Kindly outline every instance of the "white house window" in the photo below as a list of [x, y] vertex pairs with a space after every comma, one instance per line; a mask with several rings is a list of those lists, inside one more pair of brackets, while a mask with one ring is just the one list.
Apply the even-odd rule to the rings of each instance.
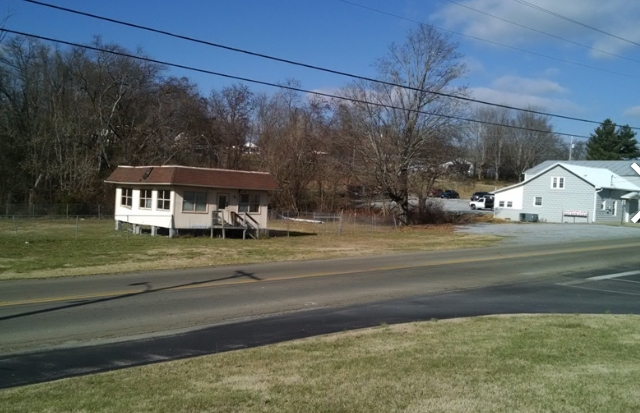
[[507, 207], [512, 207], [513, 205], [512, 201], [508, 201], [507, 203]]
[[260, 194], [240, 194], [240, 200], [238, 208], [239, 212], [244, 212], [255, 213], [259, 212], [260, 202]]
[[534, 206], [542, 206], [543, 197], [534, 197]]
[[139, 207], [142, 209], [151, 209], [152, 207], [152, 191], [148, 189], [141, 189], [140, 192], [140, 198]]
[[613, 215], [616, 216], [617, 214], [617, 206], [618, 202], [616, 201], [614, 201], [613, 204]]
[[606, 200], [603, 200], [601, 206], [601, 210], [603, 210], [603, 211], [607, 209], [606, 202]]
[[183, 197], [183, 206], [182, 210], [186, 212], [206, 212], [206, 192], [199, 192], [185, 191]]
[[505, 201], [499, 201], [499, 207], [504, 207], [505, 205]]
[[563, 177], [551, 177], [551, 188], [554, 189], [564, 189], [565, 187], [565, 178]]
[[157, 192], [158, 196], [157, 201], [157, 209], [160, 210], [169, 210], [170, 208], [170, 197], [171, 191], [167, 190], [160, 190], [158, 191]]
[[121, 193], [121, 205], [127, 207], [131, 208], [132, 206], [132, 189], [130, 188], [122, 188]]

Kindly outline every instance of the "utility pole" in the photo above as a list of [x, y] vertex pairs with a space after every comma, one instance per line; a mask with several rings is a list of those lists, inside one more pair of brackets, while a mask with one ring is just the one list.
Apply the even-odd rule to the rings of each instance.
[[570, 162], [572, 159], [572, 150], [574, 146], [573, 140], [573, 136], [571, 136], [570, 143], [569, 160]]

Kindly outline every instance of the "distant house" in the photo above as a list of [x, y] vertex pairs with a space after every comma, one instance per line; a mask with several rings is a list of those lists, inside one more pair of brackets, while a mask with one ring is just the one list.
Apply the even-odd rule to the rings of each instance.
[[132, 224], [135, 232], [139, 232], [142, 226], [149, 227], [153, 236], [160, 229], [164, 229], [172, 237], [181, 230], [206, 229], [224, 236], [230, 231], [242, 231], [242, 235], [257, 236], [260, 231], [267, 228], [268, 208], [268, 192], [277, 189], [277, 184], [269, 173], [177, 166], [119, 166], [104, 182], [116, 185], [115, 210], [116, 229], [120, 228], [123, 222]]
[[496, 217], [509, 220], [524, 221], [536, 220], [550, 222], [615, 223], [630, 222], [631, 218], [638, 212], [640, 195], [640, 177], [631, 167], [634, 161], [547, 161], [525, 172], [525, 180], [518, 184], [495, 191], [495, 203], [494, 212]]
[[248, 142], [244, 144], [244, 152], [248, 154], [259, 154], [259, 150], [258, 146], [254, 143], [252, 142]]

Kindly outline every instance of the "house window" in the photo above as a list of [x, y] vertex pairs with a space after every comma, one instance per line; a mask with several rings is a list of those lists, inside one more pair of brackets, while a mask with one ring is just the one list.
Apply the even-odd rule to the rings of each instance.
[[565, 178], [563, 177], [551, 177], [551, 188], [554, 189], [564, 189], [565, 187]]
[[613, 215], [616, 216], [617, 214], [617, 203], [619, 202], [615, 201], [613, 203]]
[[141, 189], [140, 192], [140, 198], [139, 207], [142, 209], [151, 209], [152, 207], [152, 191], [147, 189]]
[[169, 210], [170, 208], [170, 197], [171, 191], [167, 190], [160, 190], [158, 191], [157, 192], [158, 196], [157, 201], [157, 209], [160, 210]]
[[603, 200], [601, 206], [601, 210], [603, 210], [603, 211], [607, 209], [606, 202], [606, 200]]
[[260, 194], [240, 194], [240, 200], [238, 208], [239, 212], [259, 213], [260, 204]]
[[201, 192], [185, 191], [183, 195], [183, 206], [182, 210], [185, 212], [206, 212], [206, 199], [207, 197], [206, 192]]
[[507, 203], [507, 207], [512, 207], [513, 205], [512, 201], [508, 201]]
[[499, 201], [499, 207], [504, 207], [505, 205], [505, 201]]
[[131, 208], [132, 206], [132, 189], [130, 188], [122, 188], [121, 193], [121, 205], [127, 207]]
[[534, 206], [542, 206], [543, 197], [534, 197]]

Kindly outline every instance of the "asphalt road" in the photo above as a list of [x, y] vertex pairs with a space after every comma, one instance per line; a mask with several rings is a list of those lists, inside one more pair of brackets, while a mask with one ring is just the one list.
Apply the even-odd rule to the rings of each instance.
[[640, 239], [633, 238], [614, 242], [575, 242], [558, 245], [505, 246], [486, 249], [457, 250], [346, 259], [277, 263], [103, 276], [3, 282], [0, 289], [0, 354], [61, 346], [73, 346], [86, 342], [100, 343], [211, 325], [217, 323], [304, 309], [341, 306], [415, 295], [530, 280], [537, 277], [637, 263], [636, 252], [640, 246]]
[[[634, 271], [640, 267], [637, 256], [640, 240], [634, 238], [613, 242], [595, 241], [412, 254], [322, 261], [281, 263], [217, 268], [47, 280], [2, 282], [0, 291], [0, 388], [170, 359], [181, 358], [378, 324], [484, 314], [532, 312], [611, 312], [634, 313], [640, 310], [640, 279]], [[621, 273], [627, 275], [586, 281], [590, 277]]]
[[252, 347], [323, 334], [387, 324], [495, 314], [540, 313], [608, 313], [638, 314], [640, 310], [640, 272], [633, 266], [620, 273], [606, 274], [591, 271], [575, 273], [570, 277], [555, 277], [551, 279], [497, 286], [447, 293], [438, 293], [361, 305], [305, 311], [209, 327], [173, 335], [92, 346], [63, 349], [0, 357], [0, 389], [93, 373]]

